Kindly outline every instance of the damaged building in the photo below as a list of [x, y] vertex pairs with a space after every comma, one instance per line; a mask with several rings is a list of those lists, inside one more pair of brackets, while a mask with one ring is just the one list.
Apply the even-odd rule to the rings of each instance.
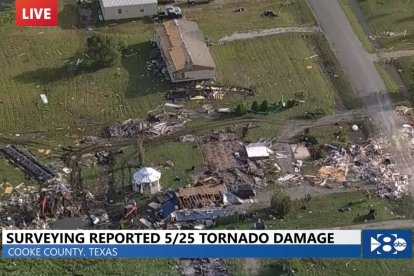
[[157, 29], [154, 37], [154, 41], [159, 48], [163, 59], [172, 82], [183, 82], [205, 80], [212, 80], [215, 76], [215, 64], [206, 44], [205, 39], [196, 22], [178, 19], [165, 22]]
[[191, 187], [187, 187], [179, 188], [176, 194], [181, 208], [185, 209], [200, 208], [208, 207], [213, 206], [219, 206], [222, 202], [222, 193], [226, 192], [226, 187], [222, 184], [217, 184], [215, 185], [202, 185]]

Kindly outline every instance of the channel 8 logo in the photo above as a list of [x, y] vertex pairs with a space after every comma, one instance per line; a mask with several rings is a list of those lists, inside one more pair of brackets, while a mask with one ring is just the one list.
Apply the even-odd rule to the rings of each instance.
[[363, 230], [363, 257], [372, 258], [408, 258], [412, 256], [412, 230]]

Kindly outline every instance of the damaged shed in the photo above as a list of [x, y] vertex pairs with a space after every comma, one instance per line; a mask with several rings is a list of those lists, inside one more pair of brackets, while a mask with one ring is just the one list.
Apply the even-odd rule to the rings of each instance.
[[154, 40], [161, 52], [161, 54], [172, 82], [181, 82], [203, 80], [210, 80], [215, 78], [215, 64], [207, 46], [203, 34], [200, 30], [196, 22], [178, 19], [165, 22], [156, 30]]

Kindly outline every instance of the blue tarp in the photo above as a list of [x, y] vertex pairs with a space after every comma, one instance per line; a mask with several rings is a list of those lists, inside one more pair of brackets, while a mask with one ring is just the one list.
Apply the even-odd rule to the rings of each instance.
[[176, 214], [176, 221], [180, 222], [183, 221], [193, 221], [211, 219], [215, 219], [219, 217], [224, 217], [224, 210], [220, 209], [213, 209], [211, 210], [197, 210], [181, 211], [177, 211]]

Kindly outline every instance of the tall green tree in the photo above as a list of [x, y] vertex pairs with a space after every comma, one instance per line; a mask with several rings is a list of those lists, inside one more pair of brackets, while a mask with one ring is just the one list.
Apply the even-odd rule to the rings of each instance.
[[95, 34], [88, 38], [86, 44], [86, 53], [90, 60], [90, 64], [94, 66], [101, 67], [109, 67], [115, 64], [119, 60], [121, 56], [120, 45], [114, 38], [106, 35], [100, 34]]

